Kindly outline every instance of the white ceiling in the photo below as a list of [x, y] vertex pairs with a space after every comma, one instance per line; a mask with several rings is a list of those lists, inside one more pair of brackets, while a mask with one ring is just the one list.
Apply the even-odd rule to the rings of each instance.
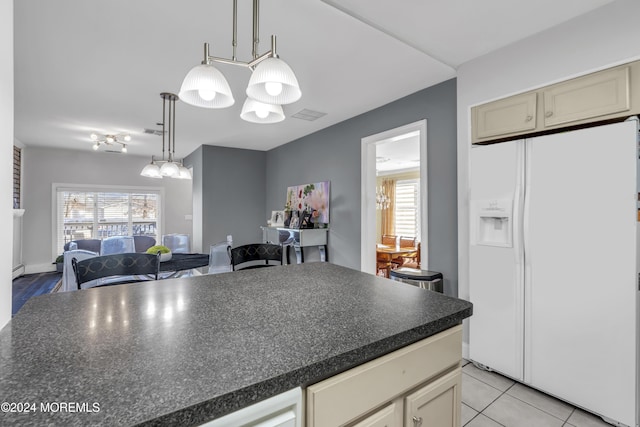
[[418, 131], [414, 131], [376, 144], [376, 173], [380, 176], [401, 171], [418, 170], [420, 165], [420, 137]]
[[[233, 107], [222, 110], [201, 109], [179, 102], [176, 111], [176, 156], [185, 156], [202, 144], [268, 150], [456, 76], [455, 68], [465, 62], [601, 6], [613, 0], [402, 0], [270, 0], [261, 2], [260, 25], [260, 54], [269, 49], [269, 35], [277, 34], [279, 55], [294, 69], [302, 89], [302, 100], [284, 107], [286, 121], [266, 126], [245, 122], [239, 118], [250, 70], [222, 63], [218, 67], [228, 79], [236, 101]], [[162, 118], [161, 92], [177, 92], [187, 71], [202, 60], [204, 42], [210, 42], [213, 56], [231, 58], [232, 0], [21, 0], [14, 1], [15, 61], [15, 138], [28, 146], [50, 146], [91, 151], [90, 133], [131, 133], [129, 153], [142, 155], [161, 154], [161, 137], [143, 134], [143, 128], [154, 128]], [[238, 31], [238, 60], [251, 60], [251, 0], [239, 0]], [[322, 112], [328, 115], [312, 122], [289, 117], [304, 108]]]

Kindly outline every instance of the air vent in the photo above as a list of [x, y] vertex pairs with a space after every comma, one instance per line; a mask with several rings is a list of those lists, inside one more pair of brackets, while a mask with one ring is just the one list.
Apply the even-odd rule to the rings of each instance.
[[304, 109], [290, 117], [310, 121], [314, 121], [326, 115], [328, 113], [324, 113], [307, 109]]
[[104, 152], [109, 153], [123, 154], [122, 153], [122, 151], [112, 150], [104, 150]]
[[157, 130], [144, 128], [143, 131], [146, 134], [150, 134], [160, 136], [162, 136], [162, 130]]

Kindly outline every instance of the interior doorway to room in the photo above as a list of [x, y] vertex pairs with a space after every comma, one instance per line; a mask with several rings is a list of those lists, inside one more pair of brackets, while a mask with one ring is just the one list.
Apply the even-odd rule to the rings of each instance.
[[388, 234], [396, 236], [415, 237], [420, 244], [420, 268], [428, 269], [428, 244], [427, 157], [426, 119], [417, 122], [374, 135], [362, 139], [362, 152], [361, 271], [376, 274], [376, 249], [378, 244], [382, 243], [382, 236]]

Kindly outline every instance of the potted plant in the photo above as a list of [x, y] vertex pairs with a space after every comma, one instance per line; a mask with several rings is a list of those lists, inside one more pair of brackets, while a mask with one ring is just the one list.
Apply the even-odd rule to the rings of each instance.
[[63, 272], [64, 262], [64, 257], [62, 254], [58, 256], [57, 257], [54, 262], [56, 265], [56, 272]]
[[147, 249], [146, 253], [152, 254], [156, 254], [160, 251], [160, 260], [161, 262], [168, 261], [172, 258], [172, 254], [169, 248], [165, 246], [161, 245], [156, 245]]

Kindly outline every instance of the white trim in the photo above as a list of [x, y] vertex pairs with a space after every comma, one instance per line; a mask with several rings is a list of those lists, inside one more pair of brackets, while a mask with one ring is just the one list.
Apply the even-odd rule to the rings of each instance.
[[25, 211], [24, 209], [13, 209], [13, 217], [22, 217], [24, 215]]
[[56, 264], [52, 262], [53, 263], [33, 264], [28, 264], [24, 266], [24, 274], [30, 274], [46, 272], [52, 272], [56, 270]]
[[[73, 191], [77, 190], [103, 192], [122, 192], [131, 193], [135, 192], [150, 193], [157, 193], [160, 197], [160, 205], [158, 211], [157, 228], [158, 236], [160, 236], [164, 227], [164, 215], [165, 189], [162, 187], [138, 186], [112, 185], [77, 184], [69, 183], [54, 183], [52, 185], [51, 201], [52, 223], [51, 222], [52, 235], [51, 248], [53, 259], [59, 255], [57, 247], [58, 238], [57, 195], [59, 191]], [[28, 271], [30, 266], [26, 266]], [[33, 268], [39, 268], [38, 266]]]
[[421, 264], [423, 269], [429, 269], [428, 210], [427, 141], [427, 119], [422, 120], [383, 132], [362, 138], [361, 143], [361, 271], [375, 274], [376, 216], [375, 202], [376, 172], [375, 162], [376, 152], [376, 145], [393, 137], [415, 131], [419, 131], [420, 145], [420, 192], [421, 208], [420, 212], [421, 230]]

